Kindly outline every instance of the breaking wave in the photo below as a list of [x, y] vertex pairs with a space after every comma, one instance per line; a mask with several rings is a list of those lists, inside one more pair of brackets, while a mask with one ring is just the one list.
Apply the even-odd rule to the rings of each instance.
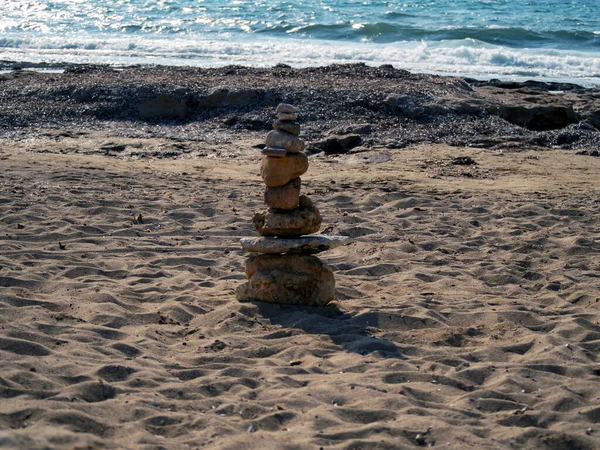
[[203, 40], [158, 37], [122, 36], [107, 35], [103, 37], [72, 38], [56, 37], [0, 38], [0, 60], [29, 62], [34, 64], [91, 63], [121, 66], [136, 65], [169, 65], [220, 66], [233, 64], [266, 67], [281, 63], [297, 67], [344, 63], [364, 62], [371, 65], [391, 64], [395, 67], [420, 72], [489, 78], [524, 77], [577, 82], [581, 84], [594, 85], [600, 84], [600, 55], [589, 52], [581, 52], [552, 49], [518, 49], [500, 45], [493, 45], [471, 38], [444, 42], [434, 41], [408, 41], [385, 44], [310, 39], [289, 39], [283, 40], [268, 38], [239, 41], [229, 39]]

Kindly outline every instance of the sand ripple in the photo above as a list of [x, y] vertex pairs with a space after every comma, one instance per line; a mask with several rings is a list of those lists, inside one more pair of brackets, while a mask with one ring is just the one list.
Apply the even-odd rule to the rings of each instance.
[[[600, 447], [600, 276], [600, 240], [597, 187], [568, 185], [533, 174], [521, 180], [534, 186], [527, 190], [513, 180], [492, 183], [457, 177], [430, 178], [426, 169], [408, 168], [414, 176], [392, 171], [411, 160], [399, 152], [390, 163], [355, 170], [341, 164], [332, 184], [330, 162], [314, 160], [315, 178], [306, 181], [309, 193], [320, 207], [328, 233], [356, 237], [356, 242], [323, 255], [336, 271], [338, 302], [322, 309], [235, 302], [234, 289], [244, 278], [239, 238], [253, 235], [250, 218], [262, 204], [260, 180], [230, 162], [127, 162], [96, 158], [13, 153], [3, 160], [0, 184], [0, 442], [6, 448], [289, 448], [387, 449], [416, 447], [591, 449]], [[492, 165], [492, 156], [478, 155], [479, 163]]]

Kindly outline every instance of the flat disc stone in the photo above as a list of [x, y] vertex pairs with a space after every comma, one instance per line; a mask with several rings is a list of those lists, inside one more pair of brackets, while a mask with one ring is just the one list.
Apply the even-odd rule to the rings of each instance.
[[329, 250], [349, 243], [353, 240], [350, 237], [342, 236], [309, 235], [296, 238], [282, 238], [272, 237], [250, 238], [242, 238], [240, 241], [242, 247], [245, 252], [253, 253], [272, 254], [292, 253], [297, 254], [314, 254]]

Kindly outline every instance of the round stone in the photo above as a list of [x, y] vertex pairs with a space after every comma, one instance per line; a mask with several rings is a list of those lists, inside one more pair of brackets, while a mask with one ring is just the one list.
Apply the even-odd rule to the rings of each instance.
[[271, 208], [265, 213], [257, 213], [253, 218], [253, 223], [258, 232], [263, 236], [295, 237], [315, 233], [319, 230], [322, 219], [318, 210], [307, 196], [301, 195], [299, 202], [299, 207], [292, 211], [279, 211]]
[[262, 238], [242, 238], [240, 241], [243, 251], [251, 253], [272, 254], [314, 254], [329, 250], [352, 242], [352, 238], [345, 236], [334, 236], [313, 235], [294, 238], [260, 237]]
[[282, 186], [276, 187], [266, 187], [264, 197], [265, 204], [271, 208], [282, 210], [293, 210], [298, 207], [299, 203], [301, 184], [301, 180], [299, 177], [294, 179]]
[[265, 142], [266, 147], [273, 148], [282, 148], [286, 150], [291, 153], [298, 153], [303, 151], [305, 147], [305, 143], [301, 140], [295, 136], [289, 133], [277, 130], [272, 130], [267, 134]]
[[300, 135], [300, 126], [297, 122], [277, 120], [273, 123], [273, 127], [277, 130], [296, 136]]
[[260, 171], [261, 176], [268, 187], [275, 187], [282, 186], [288, 183], [293, 179], [302, 176], [308, 169], [308, 157], [303, 153], [293, 153], [283, 157], [267, 157], [263, 159]]

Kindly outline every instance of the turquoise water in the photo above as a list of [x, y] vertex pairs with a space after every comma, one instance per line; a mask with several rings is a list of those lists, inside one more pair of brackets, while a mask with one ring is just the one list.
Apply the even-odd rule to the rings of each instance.
[[0, 60], [37, 63], [104, 63], [116, 65], [151, 64], [210, 66], [241, 64], [261, 67], [282, 63], [298, 66], [322, 65], [332, 63], [365, 62], [372, 65], [387, 64], [415, 71], [472, 76], [482, 78], [526, 78], [576, 81], [585, 84], [600, 84], [600, 0], [406, 0], [399, 2], [375, 0], [303, 0], [299, 1], [245, 0], [168, 0], [156, 1], [134, 0], [74, 0], [32, 1], [0, 0]]

